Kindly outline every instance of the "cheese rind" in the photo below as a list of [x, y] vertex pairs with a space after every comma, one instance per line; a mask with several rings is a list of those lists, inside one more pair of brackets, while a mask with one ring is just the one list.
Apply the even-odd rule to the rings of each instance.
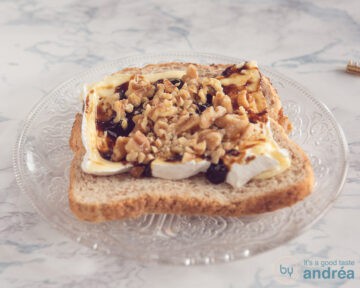
[[210, 162], [205, 160], [193, 160], [186, 162], [167, 162], [159, 160], [154, 160], [151, 165], [152, 176], [164, 179], [175, 180], [185, 179], [195, 175], [202, 172], [206, 172], [210, 165]]

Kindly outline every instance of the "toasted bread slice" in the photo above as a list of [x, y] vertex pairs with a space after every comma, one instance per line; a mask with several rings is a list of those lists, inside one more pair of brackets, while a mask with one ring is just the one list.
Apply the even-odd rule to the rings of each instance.
[[262, 180], [252, 180], [240, 189], [236, 189], [227, 184], [214, 185], [209, 182], [201, 175], [195, 176], [188, 179], [172, 181], [155, 178], [133, 178], [127, 174], [123, 174], [111, 176], [94, 176], [82, 172], [81, 165], [82, 158], [85, 152], [81, 139], [81, 126], [82, 114], [77, 114], [71, 134], [70, 145], [75, 155], [71, 165], [69, 195], [69, 201], [71, 209], [78, 218], [87, 221], [98, 222], [139, 216], [150, 213], [167, 213], [176, 214], [236, 216], [261, 213], [275, 210], [284, 207], [292, 205], [307, 196], [312, 190], [314, 179], [310, 161], [300, 147], [289, 139], [284, 129], [275, 121], [271, 119], [271, 126], [275, 139], [279, 145], [290, 152], [292, 164], [290, 168], [274, 177]]

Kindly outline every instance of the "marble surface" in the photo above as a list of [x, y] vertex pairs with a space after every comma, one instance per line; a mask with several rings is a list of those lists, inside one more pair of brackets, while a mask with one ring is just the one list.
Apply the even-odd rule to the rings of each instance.
[[[154, 1], [90, 1], [70, 0], [62, 1], [26, 0], [20, 1], [0, 0], [0, 33], [1, 37], [0, 52], [0, 182], [0, 287], [230, 287], [316, 287], [321, 283], [322, 287], [360, 287], [360, 227], [358, 223], [360, 212], [360, 77], [344, 74], [344, 66], [349, 59], [360, 60], [360, 4], [359, 0], [339, 1], [229, 1]], [[12, 149], [23, 120], [36, 102], [55, 86], [75, 74], [102, 62], [127, 55], [179, 50], [211, 52], [257, 60], [262, 64], [271, 66], [306, 86], [317, 97], [328, 105], [345, 131], [350, 150], [350, 169], [343, 192], [329, 212], [307, 232], [294, 240], [276, 249], [243, 261], [211, 266], [181, 267], [161, 266], [130, 262], [124, 263], [113, 257], [100, 254], [69, 240], [40, 218], [16, 185], [12, 169]], [[355, 261], [355, 280], [297, 281], [287, 283], [279, 279], [279, 264], [289, 257], [299, 262], [314, 257], [325, 259], [351, 259]]]

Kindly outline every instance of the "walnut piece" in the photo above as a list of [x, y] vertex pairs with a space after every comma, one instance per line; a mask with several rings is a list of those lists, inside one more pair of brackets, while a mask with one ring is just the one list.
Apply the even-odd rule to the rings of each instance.
[[206, 141], [200, 141], [202, 142], [197, 143], [192, 146], [193, 151], [198, 155], [203, 155], [205, 151], [207, 146]]
[[186, 151], [183, 155], [182, 162], [187, 162], [195, 159], [196, 158], [195, 154], [187, 152]]
[[132, 137], [133, 137], [134, 141], [141, 147], [141, 151], [148, 152], [150, 151], [150, 144], [148, 139], [142, 132], [138, 131], [134, 133]]
[[216, 164], [217, 163], [219, 162], [220, 158], [224, 156], [225, 154], [225, 150], [221, 147], [217, 148], [219, 149], [214, 150], [211, 154], [211, 162]]
[[108, 121], [110, 121], [113, 115], [112, 105], [109, 102], [105, 101], [100, 101], [100, 102], [97, 107], [97, 109], [96, 116], [97, 120], [105, 122]]
[[208, 128], [213, 124], [215, 120], [225, 115], [226, 114], [226, 110], [224, 107], [220, 106], [219, 106], [214, 109], [214, 107], [213, 106], [209, 106], [201, 115], [199, 124], [200, 128], [204, 129]]
[[233, 113], [233, 108], [231, 98], [223, 93], [224, 92], [217, 92], [213, 100], [213, 105], [214, 107], [218, 107], [221, 106], [225, 108], [227, 113]]
[[200, 104], [201, 103], [206, 103], [207, 101], [207, 94], [214, 95], [217, 93], [223, 93], [223, 89], [220, 81], [214, 78], [204, 78], [201, 83], [202, 87], [199, 91], [198, 94]]
[[182, 133], [190, 130], [194, 128], [199, 125], [200, 119], [200, 118], [197, 114], [189, 116], [190, 115], [186, 115], [179, 119], [179, 120], [176, 125], [176, 134], [178, 135]]
[[201, 133], [199, 138], [201, 139], [199, 140], [205, 140], [207, 150], [213, 151], [214, 150], [218, 147], [219, 147], [222, 141], [223, 137], [223, 136], [220, 132], [216, 131], [209, 130], [205, 130], [204, 133]]
[[170, 93], [174, 92], [177, 88], [176, 86], [171, 83], [168, 79], [164, 79], [163, 83], [164, 87], [164, 92], [166, 93]]
[[136, 131], [129, 139], [125, 146], [125, 149], [127, 153], [136, 152], [142, 152], [146, 153], [150, 152], [150, 143], [147, 137], [140, 131]]
[[189, 65], [187, 69], [186, 73], [182, 78], [182, 82], [183, 80], [185, 84], [186, 82], [186, 87], [190, 95], [194, 96], [197, 94], [199, 85], [200, 85], [198, 79], [198, 73], [196, 67], [193, 65]]
[[106, 154], [111, 152], [111, 145], [110, 140], [107, 136], [107, 133], [102, 133], [102, 134], [97, 136], [96, 140], [96, 144], [98, 151], [102, 154]]
[[172, 101], [166, 100], [162, 103], [159, 103], [159, 105], [155, 106], [149, 114], [150, 119], [155, 122], [158, 118], [163, 117], [167, 117], [175, 115], [177, 113], [177, 109], [176, 107], [172, 105]]
[[233, 139], [240, 137], [241, 133], [245, 130], [249, 123], [249, 122], [248, 118], [246, 114], [241, 115], [233, 114], [228, 114], [216, 120], [216, 125], [221, 128], [225, 128], [225, 134], [228, 138]]
[[165, 118], [161, 118], [163, 119], [157, 119], [159, 120], [155, 122], [154, 129], [155, 134], [159, 137], [162, 138], [166, 135], [167, 131], [167, 130], [169, 126]]
[[113, 122], [118, 123], [118, 122], [126, 117], [126, 111], [125, 109], [126, 105], [132, 105], [127, 103], [129, 101], [126, 99], [122, 100], [118, 100], [114, 102], [113, 106], [114, 112], [115, 110], [116, 115], [113, 121]]
[[143, 76], [137, 74], [133, 76], [129, 82], [129, 84], [128, 89], [125, 94], [126, 95], [128, 99], [130, 104], [134, 105], [135, 107], [139, 106], [142, 102], [144, 98], [147, 98], [153, 95], [155, 91], [155, 89], [154, 85]]
[[126, 156], [126, 151], [125, 147], [129, 140], [129, 138], [127, 137], [118, 137], [113, 148], [113, 153], [111, 159], [113, 161], [117, 162], [123, 160]]

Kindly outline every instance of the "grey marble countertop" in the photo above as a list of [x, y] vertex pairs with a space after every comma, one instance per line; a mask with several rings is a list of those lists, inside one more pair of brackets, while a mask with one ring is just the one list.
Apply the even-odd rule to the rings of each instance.
[[[360, 226], [358, 222], [360, 213], [360, 78], [343, 72], [348, 59], [360, 60], [360, 4], [359, 0], [341, 1], [229, 1], [167, 1], [163, 0], [141, 1], [82, 1], [78, 0], [56, 1], [33, 0], [13, 1], [1, 0], [0, 5], [0, 87], [1, 91], [0, 118], [0, 287], [219, 287], [317, 287], [320, 282], [303, 280], [290, 283], [278, 282], [279, 267], [275, 266], [280, 258], [290, 256], [300, 261], [312, 257], [321, 257], [325, 259], [351, 259], [355, 261], [355, 280], [324, 280], [321, 287], [360, 287]], [[350, 169], [343, 192], [329, 212], [307, 232], [283, 246], [250, 259], [221, 265], [186, 267], [161, 266], [121, 261], [114, 257], [104, 255], [73, 242], [55, 230], [38, 216], [25, 196], [21, 194], [15, 182], [12, 167], [12, 150], [20, 125], [35, 103], [55, 86], [77, 73], [102, 62], [127, 55], [179, 50], [184, 51], [203, 51], [256, 60], [262, 64], [270, 66], [303, 84], [319, 99], [326, 103], [344, 129], [350, 147]]]

